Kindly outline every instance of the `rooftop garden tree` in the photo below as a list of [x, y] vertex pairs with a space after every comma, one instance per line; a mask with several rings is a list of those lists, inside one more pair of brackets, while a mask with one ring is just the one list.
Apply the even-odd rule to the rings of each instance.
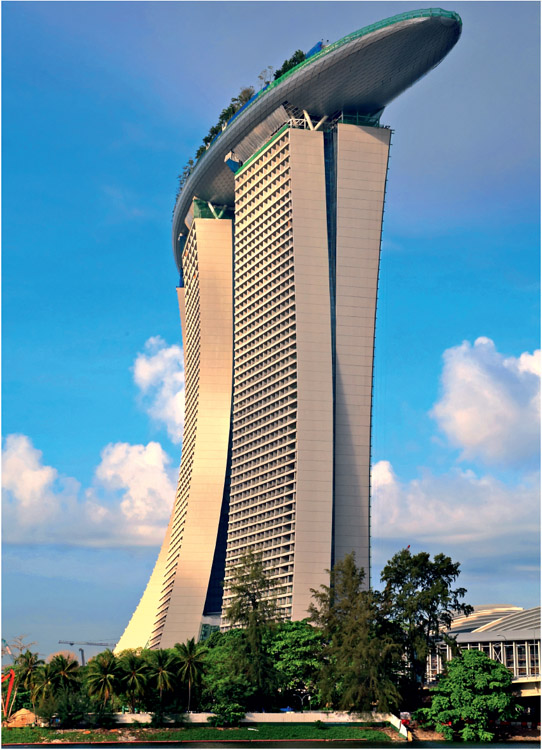
[[[255, 88], [251, 86], [243, 86], [238, 95], [232, 98], [229, 105], [221, 111], [217, 123], [210, 128], [196, 152], [195, 159], [189, 159], [178, 176], [179, 181], [176, 196], [176, 202], [197, 161], [206, 151], [215, 137], [220, 133], [226, 124], [255, 94]], [[262, 88], [269, 84], [272, 78], [276, 80], [282, 75], [292, 69], [301, 62], [305, 60], [305, 55], [301, 50], [297, 50], [289, 59], [285, 60], [279, 69], [275, 71], [270, 65], [260, 73], [258, 77]]]
[[274, 76], [275, 81], [287, 72], [292, 69], [305, 60], [305, 53], [301, 50], [297, 49], [291, 57], [283, 62], [282, 66], [275, 71]]

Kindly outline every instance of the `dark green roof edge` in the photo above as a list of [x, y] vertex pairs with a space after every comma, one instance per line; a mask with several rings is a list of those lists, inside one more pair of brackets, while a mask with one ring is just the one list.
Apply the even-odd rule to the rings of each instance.
[[[431, 17], [452, 19], [462, 25], [462, 20], [458, 13], [438, 8], [427, 8], [404, 12], [364, 27], [352, 33], [325, 47], [319, 52], [306, 59], [285, 73], [276, 80], [271, 82], [255, 96], [252, 102], [243, 112], [242, 117], [263, 96], [279, 85], [285, 80], [303, 68], [320, 59], [331, 52], [354, 40], [372, 33], [383, 28], [408, 20]], [[196, 166], [200, 164], [215, 143], [220, 141], [221, 132], [218, 137], [196, 162]]]

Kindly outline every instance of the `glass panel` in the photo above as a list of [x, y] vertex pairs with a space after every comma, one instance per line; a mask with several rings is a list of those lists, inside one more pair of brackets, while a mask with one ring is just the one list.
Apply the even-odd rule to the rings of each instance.
[[527, 674], [526, 657], [526, 644], [517, 644], [517, 676], [524, 676]]
[[513, 671], [514, 669], [514, 647], [511, 645], [505, 645], [505, 666], [509, 669]]
[[538, 643], [529, 643], [529, 659], [530, 675], [540, 675], [539, 662], [539, 648]]

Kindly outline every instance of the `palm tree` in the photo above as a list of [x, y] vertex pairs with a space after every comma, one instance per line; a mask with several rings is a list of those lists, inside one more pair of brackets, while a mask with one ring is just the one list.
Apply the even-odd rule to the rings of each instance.
[[38, 669], [44, 662], [39, 657], [37, 653], [34, 653], [27, 649], [26, 652], [20, 654], [15, 661], [15, 669], [18, 679], [18, 683], [31, 692], [31, 700], [35, 714], [35, 708], [34, 693], [35, 681]]
[[95, 695], [103, 701], [104, 707], [116, 692], [119, 686], [119, 667], [115, 656], [110, 650], [106, 650], [89, 661], [87, 671], [87, 678], [88, 692], [90, 696]]
[[175, 658], [166, 650], [161, 649], [150, 653], [148, 658], [149, 676], [151, 680], [159, 691], [160, 699], [160, 704], [162, 704], [163, 690], [167, 691], [172, 690], [175, 678], [174, 666]]
[[135, 713], [135, 707], [136, 697], [143, 695], [148, 678], [147, 673], [147, 667], [142, 657], [132, 652], [127, 652], [121, 659], [119, 664], [120, 672], [120, 678], [122, 687], [128, 695], [131, 707], [131, 712]]
[[55, 674], [51, 664], [45, 664], [36, 668], [34, 679], [32, 695], [32, 701], [35, 706], [36, 702], [45, 700], [53, 696], [55, 687]]
[[54, 674], [54, 687], [57, 692], [61, 689], [69, 689], [74, 687], [78, 683], [79, 677], [79, 665], [76, 659], [72, 657], [67, 658], [64, 654], [58, 654], [53, 657], [50, 664]]
[[191, 689], [193, 684], [197, 684], [199, 681], [203, 672], [203, 666], [207, 649], [203, 644], [197, 644], [194, 638], [190, 638], [185, 644], [176, 643], [174, 647], [175, 651], [175, 657], [180, 669], [180, 676], [182, 680], [188, 682], [188, 711], [190, 711], [191, 699]]

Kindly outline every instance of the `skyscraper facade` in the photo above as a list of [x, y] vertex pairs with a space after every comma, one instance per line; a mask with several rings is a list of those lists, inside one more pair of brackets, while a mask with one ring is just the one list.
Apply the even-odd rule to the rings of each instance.
[[458, 40], [462, 24], [456, 13], [432, 9], [405, 13], [361, 30], [326, 48], [319, 44], [306, 60], [260, 92], [235, 115], [199, 161], [181, 191], [174, 217], [174, 254], [181, 274], [178, 292], [185, 358], [186, 396], [182, 459], [175, 503], [162, 549], [145, 593], [117, 647], [167, 647], [191, 637], [203, 637], [218, 625], [231, 597], [230, 583], [247, 549], [259, 552], [273, 585], [270, 592], [285, 618], [305, 618], [313, 589], [326, 582], [326, 570], [350, 551], [370, 575], [370, 465], [373, 353], [381, 233], [391, 130], [379, 124], [385, 105], [439, 62]]

